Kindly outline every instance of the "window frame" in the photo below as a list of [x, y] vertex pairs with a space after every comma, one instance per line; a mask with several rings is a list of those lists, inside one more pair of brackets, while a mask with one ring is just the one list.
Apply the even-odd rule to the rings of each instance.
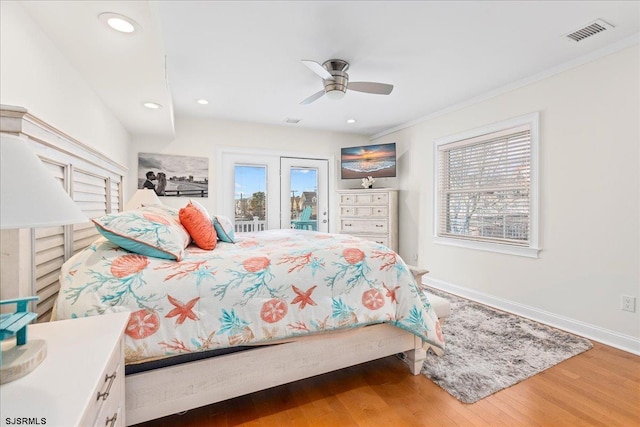
[[[434, 243], [485, 251], [533, 258], [537, 258], [541, 249], [539, 243], [539, 111], [521, 116], [494, 123], [478, 128], [434, 140], [433, 145], [433, 181], [434, 185], [433, 198], [433, 237]], [[441, 216], [441, 191], [439, 154], [441, 147], [451, 144], [460, 144], [465, 140], [477, 139], [483, 136], [523, 125], [528, 125], [530, 129], [530, 175], [529, 226], [529, 243], [525, 246], [494, 242], [487, 242], [467, 239], [462, 237], [443, 236], [439, 235], [439, 227]]]

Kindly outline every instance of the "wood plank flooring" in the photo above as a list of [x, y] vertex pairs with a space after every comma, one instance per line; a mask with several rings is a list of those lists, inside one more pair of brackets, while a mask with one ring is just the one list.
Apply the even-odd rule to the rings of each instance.
[[395, 357], [386, 358], [189, 411], [183, 415], [174, 415], [138, 425], [148, 427], [261, 426], [497, 426], [640, 426], [640, 357], [594, 342], [594, 348], [570, 359], [520, 383], [473, 404], [462, 404], [422, 375], [412, 376], [405, 365]]

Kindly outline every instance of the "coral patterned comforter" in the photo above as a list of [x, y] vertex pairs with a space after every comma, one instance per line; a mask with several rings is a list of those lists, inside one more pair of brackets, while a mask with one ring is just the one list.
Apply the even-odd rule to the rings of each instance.
[[435, 314], [400, 257], [386, 247], [351, 236], [292, 230], [274, 230], [240, 235], [236, 244], [219, 242], [215, 250], [207, 251], [189, 245], [181, 262], [148, 257], [128, 252], [102, 238], [66, 262], [60, 276], [61, 287], [54, 315], [56, 319], [90, 316], [113, 312], [132, 311], [126, 330], [126, 358], [129, 363], [141, 360], [203, 350], [261, 343], [320, 332], [386, 322], [406, 330], [439, 347], [443, 346], [442, 334]]

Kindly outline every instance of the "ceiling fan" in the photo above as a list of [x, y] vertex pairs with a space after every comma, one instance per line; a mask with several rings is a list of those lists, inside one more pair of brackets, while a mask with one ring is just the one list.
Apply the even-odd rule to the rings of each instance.
[[323, 79], [324, 85], [324, 89], [312, 95], [301, 102], [301, 104], [309, 104], [326, 94], [328, 98], [338, 100], [343, 98], [347, 89], [360, 92], [384, 95], [389, 95], [393, 89], [393, 85], [373, 82], [349, 82], [349, 77], [346, 72], [349, 67], [348, 61], [337, 59], [331, 59], [326, 61], [321, 65], [315, 61], [307, 60], [301, 60], [308, 68]]

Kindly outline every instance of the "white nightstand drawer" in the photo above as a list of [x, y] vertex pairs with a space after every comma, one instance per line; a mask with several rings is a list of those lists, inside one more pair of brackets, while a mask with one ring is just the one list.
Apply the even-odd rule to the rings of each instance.
[[386, 220], [375, 220], [353, 219], [342, 219], [341, 222], [341, 231], [348, 233], [387, 233], [388, 229], [388, 224]]
[[105, 403], [97, 416], [95, 421], [93, 425], [95, 427], [117, 427], [124, 426], [124, 418], [122, 415], [122, 408], [120, 405], [120, 401], [115, 399], [111, 399], [110, 401]]
[[124, 369], [121, 358], [122, 350], [122, 342], [119, 342], [113, 351], [92, 395], [90, 403], [87, 407], [84, 415], [85, 425], [94, 425], [97, 421], [98, 414], [102, 412], [103, 407], [108, 407], [116, 401], [115, 408], [119, 406], [119, 400], [122, 400], [121, 390], [124, 379]]

